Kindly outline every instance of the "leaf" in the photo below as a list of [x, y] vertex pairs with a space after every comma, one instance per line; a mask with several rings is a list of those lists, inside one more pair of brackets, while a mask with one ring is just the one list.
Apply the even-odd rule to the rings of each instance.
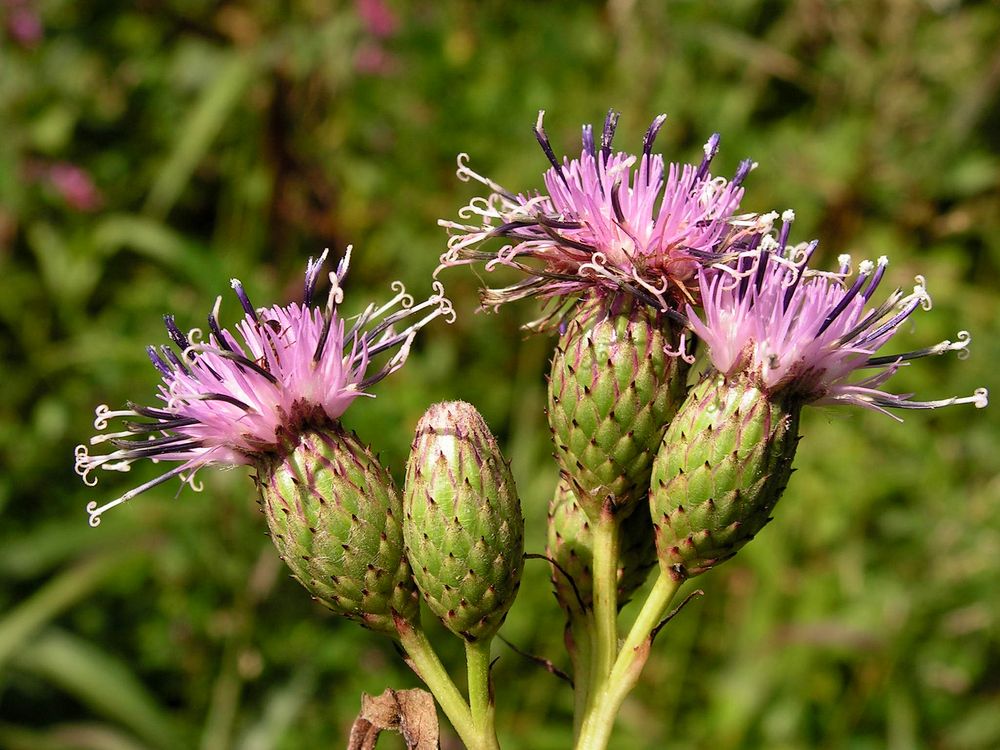
[[0, 725], [0, 746], [7, 750], [147, 750], [148, 746], [138, 742], [132, 737], [121, 731], [103, 724], [93, 723], [65, 723], [42, 730], [31, 729], [12, 725]]
[[81, 562], [53, 579], [0, 620], [0, 672], [8, 659], [39, 629], [95, 589], [129, 557], [136, 551], [129, 548], [125, 554], [120, 551]]
[[189, 116], [178, 128], [175, 146], [150, 189], [144, 208], [145, 212], [154, 217], [161, 218], [167, 215], [180, 195], [195, 169], [239, 101], [251, 80], [254, 65], [251, 59], [241, 54], [235, 54], [229, 62], [220, 69], [217, 76], [202, 93]]
[[302, 711], [313, 694], [316, 683], [316, 670], [312, 664], [298, 668], [288, 682], [274, 689], [265, 699], [260, 717], [246, 732], [237, 746], [237, 750], [265, 750], [279, 746], [279, 741]]
[[381, 732], [386, 730], [398, 732], [402, 735], [407, 745], [407, 750], [436, 750], [439, 746], [439, 730], [436, 709], [433, 698], [427, 691], [416, 689], [397, 691], [387, 688], [378, 698], [363, 693], [361, 712], [353, 724], [347, 750], [374, 750]]
[[178, 747], [176, 731], [170, 718], [127, 665], [80, 637], [55, 629], [49, 629], [19, 651], [13, 662], [16, 667], [43, 677], [61, 687], [100, 714], [127, 727], [151, 746], [166, 748]]
[[94, 244], [104, 256], [109, 257], [126, 248], [184, 274], [214, 294], [214, 287], [205, 285], [205, 280], [212, 282], [223, 275], [218, 257], [201, 244], [179, 233], [157, 220], [143, 216], [123, 213], [104, 216], [95, 226], [93, 236]]

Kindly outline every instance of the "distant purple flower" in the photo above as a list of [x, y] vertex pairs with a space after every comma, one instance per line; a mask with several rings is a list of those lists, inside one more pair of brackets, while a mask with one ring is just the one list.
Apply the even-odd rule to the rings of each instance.
[[68, 162], [57, 162], [48, 168], [47, 178], [52, 187], [69, 206], [77, 211], [88, 212], [97, 210], [103, 204], [103, 198], [88, 172], [79, 166]]
[[354, 60], [354, 66], [356, 71], [361, 74], [375, 76], [388, 76], [394, 73], [398, 68], [398, 60], [396, 56], [385, 48], [379, 41], [361, 43], [355, 51]]
[[355, 8], [363, 23], [366, 30], [374, 37], [382, 39], [391, 37], [396, 34], [399, 26], [399, 20], [390, 5], [384, 0], [355, 0]]
[[[734, 266], [700, 270], [704, 320], [688, 305], [687, 313], [694, 331], [706, 344], [713, 367], [727, 378], [744, 372], [768, 395], [782, 394], [805, 403], [850, 403], [886, 413], [887, 408], [925, 409], [963, 403], [984, 407], [989, 397], [984, 387], [968, 397], [955, 397], [938, 401], [912, 401], [908, 395], [891, 394], [880, 388], [901, 366], [911, 360], [952, 351], [965, 352], [970, 341], [968, 332], [959, 332], [956, 342], [944, 341], [927, 349], [883, 356], [874, 356], [918, 307], [931, 308], [922, 277], [909, 295], [895, 289], [880, 305], [869, 306], [889, 261], [883, 256], [876, 262], [860, 262], [856, 277], [851, 280], [850, 256], [840, 256], [841, 268], [833, 273], [812, 271], [806, 264], [817, 243], [784, 252], [792, 212], [787, 212], [778, 240], [764, 234], [760, 249], [744, 252]], [[852, 382], [851, 377], [861, 369], [872, 373]]]
[[[337, 420], [357, 397], [368, 394], [367, 389], [403, 365], [417, 331], [437, 316], [453, 317], [453, 311], [439, 284], [435, 284], [435, 295], [417, 305], [398, 281], [392, 285], [396, 295], [383, 306], [371, 305], [355, 318], [349, 331], [338, 311], [350, 258], [350, 247], [334, 273], [329, 274], [332, 287], [324, 304], [313, 304], [316, 286], [327, 252], [306, 267], [304, 303], [255, 309], [238, 280], [231, 283], [246, 315], [234, 328], [238, 336], [218, 325], [220, 297], [208, 319], [210, 333], [208, 343], [200, 343], [201, 331], [181, 332], [171, 315], [165, 316], [166, 328], [174, 346], [147, 347], [150, 359], [163, 378], [158, 393], [161, 404], [149, 407], [130, 403], [125, 410], [113, 411], [103, 404], [96, 409], [95, 429], [106, 431], [109, 420], [121, 419], [122, 431], [101, 433], [90, 439], [91, 446], [109, 442], [115, 449], [106, 454], [91, 456], [85, 444], [76, 448], [76, 471], [90, 487], [98, 481], [89, 475], [93, 470], [128, 471], [134, 462], [145, 459], [179, 464], [162, 475], [99, 507], [95, 501], [87, 506], [91, 525], [98, 526], [102, 513], [175, 476], [191, 485], [195, 472], [203, 466], [251, 464], [264, 455], [281, 450], [283, 444], [309, 428], [320, 428]], [[374, 368], [370, 361], [380, 353], [394, 351], [384, 364]], [[402, 330], [394, 330], [396, 323], [417, 317]]]
[[26, 48], [33, 48], [41, 42], [44, 32], [42, 21], [34, 2], [30, 0], [7, 0], [3, 3], [6, 13], [6, 24], [9, 36], [16, 42]]
[[[493, 191], [486, 197], [476, 197], [458, 213], [464, 219], [477, 218], [479, 225], [440, 220], [453, 235], [441, 260], [442, 268], [485, 261], [488, 272], [501, 264], [526, 273], [527, 279], [506, 288], [483, 290], [483, 305], [489, 307], [530, 296], [560, 297], [590, 290], [603, 294], [627, 293], [665, 312], [674, 311], [687, 300], [696, 299], [698, 269], [716, 260], [745, 237], [761, 230], [753, 217], [735, 215], [743, 194], [742, 182], [755, 164], [745, 159], [731, 181], [710, 175], [709, 168], [720, 141], [717, 133], [706, 143], [700, 164], [665, 164], [662, 155], [652, 153], [652, 145], [667, 116], [657, 116], [647, 131], [640, 156], [611, 150], [619, 115], [610, 111], [598, 144], [590, 124], [583, 127], [583, 147], [579, 159], [557, 159], [542, 125], [541, 112], [534, 132], [551, 166], [544, 176], [545, 191], [515, 194], [468, 168], [466, 154], [459, 154], [459, 179], [479, 181]], [[509, 243], [496, 250], [482, 249], [483, 242], [498, 237]]]

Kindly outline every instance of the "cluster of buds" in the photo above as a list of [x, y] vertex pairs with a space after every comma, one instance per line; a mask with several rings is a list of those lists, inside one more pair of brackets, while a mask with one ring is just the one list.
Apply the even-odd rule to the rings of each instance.
[[[579, 158], [557, 158], [539, 118], [534, 132], [550, 165], [538, 190], [515, 193], [470, 170], [466, 154], [459, 155], [458, 178], [485, 184], [489, 195], [475, 198], [459, 213], [464, 222], [441, 221], [452, 235], [441, 268], [482, 262], [487, 272], [506, 266], [525, 276], [512, 286], [483, 289], [482, 304], [488, 308], [533, 295], [550, 301], [549, 313], [528, 326], [539, 330], [557, 322], [561, 334], [550, 367], [548, 416], [561, 478], [549, 511], [549, 551], [557, 599], [573, 619], [591, 607], [592, 525], [617, 516], [619, 598], [626, 598], [644, 578], [653, 541], [663, 572], [676, 580], [695, 575], [730, 557], [764, 526], [790, 478], [802, 406], [814, 403], [853, 404], [881, 411], [969, 403], [986, 406], [985, 388], [968, 397], [922, 402], [889, 393], [880, 388], [902, 364], [919, 357], [967, 349], [969, 334], [916, 352], [876, 354], [918, 307], [930, 307], [923, 279], [910, 295], [895, 290], [883, 302], [870, 304], [886, 270], [887, 259], [861, 263], [855, 276], [846, 255], [835, 272], [818, 271], [808, 265], [817, 243], [788, 246], [794, 213], [754, 215], [739, 212], [744, 180], [756, 164], [745, 159], [729, 181], [708, 171], [721, 142], [717, 133], [708, 138], [700, 162], [668, 164], [651, 149], [666, 116], [654, 118], [636, 155], [612, 150], [618, 115], [610, 111], [597, 144], [592, 126], [585, 125]], [[692, 367], [699, 352], [706, 365]]]

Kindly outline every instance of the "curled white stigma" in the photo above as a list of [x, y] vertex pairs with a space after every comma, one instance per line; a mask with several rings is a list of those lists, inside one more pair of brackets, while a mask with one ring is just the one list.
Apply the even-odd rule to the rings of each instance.
[[927, 285], [925, 277], [918, 274], [915, 278], [916, 284], [913, 290], [913, 296], [919, 299], [922, 309], [929, 312], [933, 306], [932, 298], [927, 290]]

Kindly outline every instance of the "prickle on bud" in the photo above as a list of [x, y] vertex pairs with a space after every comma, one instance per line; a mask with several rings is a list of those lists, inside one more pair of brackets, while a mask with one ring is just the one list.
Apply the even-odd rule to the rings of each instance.
[[798, 439], [800, 403], [771, 398], [743, 377], [730, 381], [714, 373], [695, 386], [669, 427], [653, 466], [649, 498], [658, 556], [664, 574], [683, 577], [698, 575], [733, 556], [743, 545], [752, 539], [771, 518], [771, 513], [787, 484]]
[[415, 622], [418, 615], [418, 601], [410, 567], [404, 553], [401, 500], [390, 477], [369, 448], [335, 422], [324, 428], [302, 432], [282, 453], [260, 458], [256, 466], [261, 502], [274, 543], [293, 574], [316, 599], [335, 612], [388, 635], [396, 636], [395, 619]]
[[451, 631], [471, 642], [492, 637], [500, 626], [518, 591], [522, 571], [524, 522], [512, 473], [485, 421], [473, 406], [460, 400], [432, 405], [418, 423], [406, 473], [403, 528], [406, 550], [419, 589], [431, 609]]
[[609, 498], [616, 513], [627, 513], [634, 504], [646, 496], [652, 463], [666, 428], [685, 395], [688, 364], [679, 353], [672, 322], [647, 306], [625, 304], [626, 309], [608, 309], [602, 301], [582, 306], [568, 322], [552, 360], [548, 394], [548, 418], [561, 471], [571, 479], [578, 502], [590, 519], [596, 521]]

